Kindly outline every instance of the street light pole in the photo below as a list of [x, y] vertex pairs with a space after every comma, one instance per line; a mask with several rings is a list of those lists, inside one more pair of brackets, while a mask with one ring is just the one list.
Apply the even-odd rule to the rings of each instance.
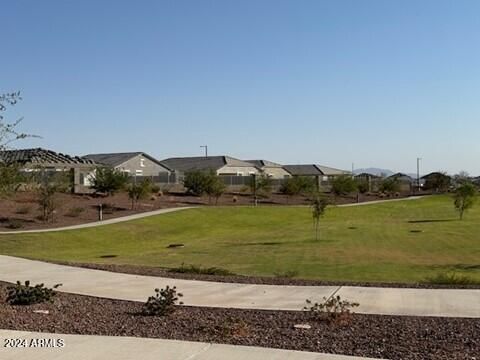
[[422, 160], [422, 158], [417, 157], [417, 192], [421, 191], [420, 190], [420, 160]]
[[201, 146], [200, 147], [200, 148], [204, 148], [205, 150], [205, 156], [207, 159], [208, 155], [208, 145], [203, 145]]

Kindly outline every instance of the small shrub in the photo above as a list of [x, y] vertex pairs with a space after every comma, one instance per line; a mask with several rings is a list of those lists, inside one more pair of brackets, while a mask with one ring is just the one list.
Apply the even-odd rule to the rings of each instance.
[[184, 273], [194, 274], [213, 275], [219, 275], [224, 276], [231, 275], [235, 275], [235, 274], [225, 269], [214, 267], [204, 267], [192, 265], [186, 267], [183, 263], [180, 267], [169, 269], [169, 272]]
[[439, 285], [475, 285], [480, 283], [469, 277], [464, 275], [460, 275], [454, 272], [448, 272], [446, 273], [439, 273], [434, 276], [428, 277], [425, 279], [425, 283]]
[[46, 302], [50, 302], [56, 294], [55, 289], [61, 286], [61, 284], [57, 284], [50, 288], [45, 287], [43, 283], [34, 286], [30, 286], [30, 281], [26, 281], [23, 286], [19, 280], [16, 284], [7, 288], [8, 293], [6, 302], [12, 305], [28, 305]]
[[31, 211], [31, 207], [29, 206], [21, 206], [17, 208], [15, 212], [17, 213], [15, 214], [24, 214], [22, 215], [29, 214]]
[[152, 193], [157, 194], [161, 191], [161, 190], [160, 186], [156, 184], [152, 184], [150, 189]]
[[327, 298], [323, 297], [324, 303], [313, 303], [308, 299], [306, 300], [307, 306], [304, 307], [303, 311], [309, 311], [314, 319], [322, 320], [326, 320], [332, 323], [343, 325], [347, 324], [351, 320], [352, 308], [359, 306], [359, 304], [354, 302], [350, 302], [346, 300], [342, 300], [338, 294], [336, 297]]
[[[165, 289], [155, 289], [155, 295], [148, 298], [146, 303], [143, 305], [142, 314], [149, 316], [165, 316], [174, 312], [175, 311], [175, 307], [179, 299], [183, 294], [177, 292], [175, 286], [171, 288], [167, 285]], [[182, 306], [183, 302], [180, 302], [178, 304]]]
[[77, 217], [81, 215], [85, 210], [84, 208], [80, 207], [72, 207], [74, 208], [70, 208], [65, 215], [65, 216], [72, 217]]
[[12, 229], [18, 229], [23, 228], [24, 225], [22, 221], [17, 219], [10, 219], [8, 222], [7, 228]]

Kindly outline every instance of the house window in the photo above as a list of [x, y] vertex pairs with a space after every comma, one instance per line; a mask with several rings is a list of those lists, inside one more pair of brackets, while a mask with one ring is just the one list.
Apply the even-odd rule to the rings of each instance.
[[243, 176], [243, 172], [237, 172], [237, 176]]
[[146, 159], [142, 158], [140, 160], [140, 167], [145, 167], [145, 160]]
[[140, 175], [139, 176], [143, 175], [143, 170], [136, 170], [136, 175]]

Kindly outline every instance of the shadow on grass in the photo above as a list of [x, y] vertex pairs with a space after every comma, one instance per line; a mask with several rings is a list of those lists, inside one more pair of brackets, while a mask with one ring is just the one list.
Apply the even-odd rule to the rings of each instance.
[[406, 222], [413, 224], [420, 223], [431, 223], [448, 222], [455, 221], [458, 219], [426, 219], [422, 220], [412, 220]]

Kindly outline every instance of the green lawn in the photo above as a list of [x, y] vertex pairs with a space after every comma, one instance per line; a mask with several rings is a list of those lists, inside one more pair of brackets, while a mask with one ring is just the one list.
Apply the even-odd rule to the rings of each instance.
[[[299, 278], [338, 280], [413, 282], [447, 271], [454, 271], [480, 281], [480, 205], [469, 211], [463, 221], [459, 221], [449, 197], [437, 196], [422, 199], [346, 208], [328, 208], [320, 226], [320, 240], [315, 242], [310, 208], [304, 207], [213, 207], [183, 211], [119, 224], [65, 232], [0, 236], [0, 253], [38, 259], [98, 263], [114, 263], [169, 267], [179, 266], [183, 263], [224, 268], [240, 274], [269, 275], [294, 271]], [[167, 244], [184, 243], [185, 248], [167, 249]], [[117, 255], [116, 258], [102, 259], [101, 255]]]

